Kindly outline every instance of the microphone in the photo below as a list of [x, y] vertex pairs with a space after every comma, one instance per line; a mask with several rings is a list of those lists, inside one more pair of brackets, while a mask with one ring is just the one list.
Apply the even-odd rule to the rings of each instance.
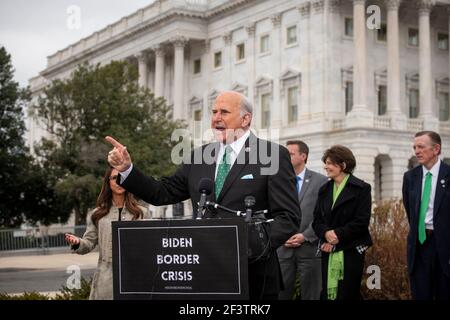
[[244, 200], [245, 205], [246, 209], [246, 213], [245, 220], [246, 222], [250, 222], [252, 218], [252, 207], [255, 205], [256, 201], [255, 197], [251, 196], [246, 196]]
[[211, 179], [207, 178], [202, 178], [199, 182], [198, 186], [198, 190], [200, 194], [200, 200], [198, 204], [198, 208], [194, 218], [196, 219], [200, 219], [203, 217], [203, 213], [205, 206], [206, 201], [206, 197], [211, 194], [213, 187], [213, 182]]

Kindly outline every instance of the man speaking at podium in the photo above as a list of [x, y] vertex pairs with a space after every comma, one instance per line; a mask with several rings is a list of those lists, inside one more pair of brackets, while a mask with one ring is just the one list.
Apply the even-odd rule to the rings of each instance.
[[[208, 178], [215, 183], [213, 189], [207, 199], [233, 210], [243, 210], [245, 197], [252, 195], [255, 199], [254, 210], [268, 210], [266, 217], [274, 220], [270, 224], [270, 237], [271, 253], [268, 258], [249, 262], [249, 299], [276, 299], [282, 285], [281, 275], [276, 250], [299, 229], [300, 210], [296, 193], [296, 178], [287, 149], [275, 143], [259, 139], [250, 131], [253, 107], [246, 97], [237, 92], [228, 91], [219, 94], [212, 109], [211, 124], [217, 142], [205, 145], [192, 152], [190, 161], [185, 161], [172, 176], [157, 180], [142, 173], [133, 165], [127, 148], [111, 137], [105, 138], [114, 147], [108, 154], [108, 163], [120, 172], [118, 182], [122, 187], [149, 203], [157, 206], [177, 203], [190, 198], [196, 213], [201, 194], [198, 188], [199, 181], [203, 178]], [[230, 217], [230, 213], [218, 210], [206, 210], [204, 217], [211, 218], [223, 218]]]

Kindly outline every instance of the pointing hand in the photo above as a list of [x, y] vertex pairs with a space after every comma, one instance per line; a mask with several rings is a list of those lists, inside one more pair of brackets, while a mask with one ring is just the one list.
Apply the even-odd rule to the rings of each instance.
[[120, 172], [126, 171], [131, 165], [131, 158], [125, 146], [121, 144], [113, 138], [108, 136], [104, 138], [114, 147], [108, 154], [108, 162], [112, 167], [116, 169]]

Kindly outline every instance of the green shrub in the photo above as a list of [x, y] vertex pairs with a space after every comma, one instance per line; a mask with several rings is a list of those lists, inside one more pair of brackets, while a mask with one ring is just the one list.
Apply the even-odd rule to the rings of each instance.
[[61, 293], [57, 294], [53, 300], [86, 300], [89, 298], [92, 279], [86, 280], [85, 278], [81, 278], [80, 283], [80, 289], [70, 289], [66, 286], [63, 286], [61, 290], [60, 289]]
[[57, 293], [55, 297], [51, 297], [47, 295], [36, 292], [25, 292], [19, 295], [12, 295], [5, 293], [0, 293], [0, 300], [88, 300], [90, 293], [90, 289], [92, 278], [88, 280], [82, 277], [80, 281], [80, 289], [70, 289], [66, 286], [63, 286], [60, 291], [60, 293]]
[[23, 294], [17, 295], [9, 295], [5, 293], [0, 293], [0, 300], [48, 300], [51, 298], [47, 295], [45, 295], [34, 291], [32, 292], [24, 292]]

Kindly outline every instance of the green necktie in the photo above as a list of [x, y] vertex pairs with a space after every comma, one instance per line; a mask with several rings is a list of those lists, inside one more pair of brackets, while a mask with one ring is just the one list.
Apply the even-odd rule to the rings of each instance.
[[422, 245], [426, 239], [425, 224], [425, 218], [427, 210], [429, 205], [431, 186], [432, 179], [432, 175], [429, 171], [426, 175], [426, 177], [423, 192], [421, 201], [419, 218], [418, 227], [418, 231], [419, 241]]
[[230, 146], [226, 146], [224, 154], [219, 166], [215, 183], [215, 191], [216, 199], [217, 199], [222, 189], [225, 180], [227, 176], [231, 166], [230, 155], [232, 151], [232, 149]]

